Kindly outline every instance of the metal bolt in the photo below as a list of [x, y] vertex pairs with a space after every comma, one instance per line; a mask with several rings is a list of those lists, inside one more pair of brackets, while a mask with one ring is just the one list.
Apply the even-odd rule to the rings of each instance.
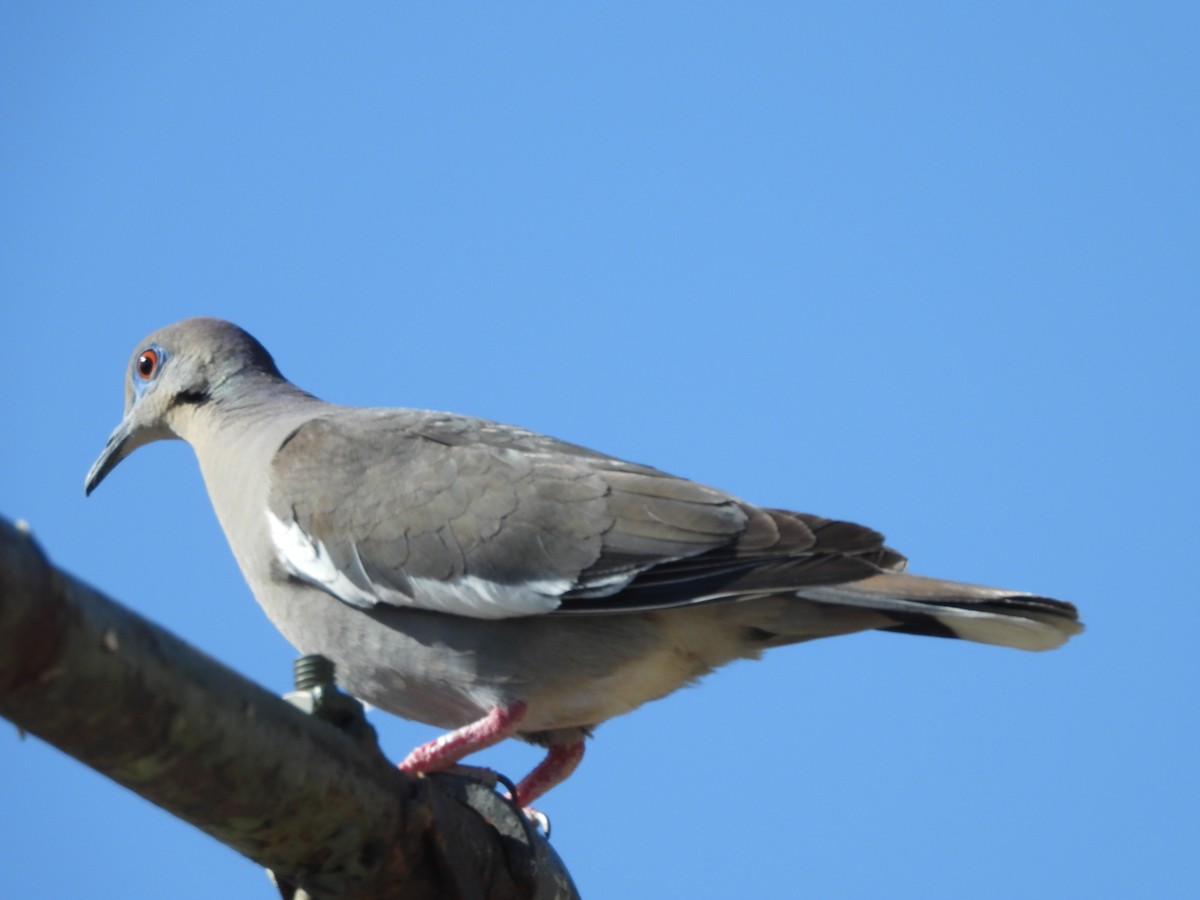
[[296, 691], [309, 691], [319, 687], [324, 688], [332, 687], [335, 682], [335, 663], [320, 654], [306, 654], [296, 659], [294, 663], [294, 682]]

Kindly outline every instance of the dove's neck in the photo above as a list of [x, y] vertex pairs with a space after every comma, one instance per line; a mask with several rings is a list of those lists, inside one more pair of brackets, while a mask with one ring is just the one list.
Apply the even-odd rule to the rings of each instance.
[[273, 462], [280, 445], [299, 427], [333, 407], [281, 379], [264, 377], [257, 383], [241, 383], [237, 392], [222, 392], [220, 385], [214, 387], [208, 402], [196, 405], [176, 432], [194, 448], [214, 510], [247, 581], [258, 595], [260, 582], [269, 576], [273, 553], [266, 520]]

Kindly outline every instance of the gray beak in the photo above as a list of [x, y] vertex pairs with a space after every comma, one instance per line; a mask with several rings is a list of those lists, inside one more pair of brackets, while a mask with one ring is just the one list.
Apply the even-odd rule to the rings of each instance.
[[130, 415], [126, 417], [111, 434], [102, 452], [90, 469], [85, 480], [85, 495], [89, 495], [122, 459], [135, 449], [137, 445], [131, 445], [130, 438], [133, 428]]

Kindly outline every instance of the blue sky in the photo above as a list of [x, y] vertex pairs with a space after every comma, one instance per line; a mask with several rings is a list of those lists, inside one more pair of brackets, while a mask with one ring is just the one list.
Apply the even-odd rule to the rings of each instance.
[[[1195, 888], [1198, 601], [1195, 584], [1200, 323], [1197, 8], [1194, 3], [461, 5], [421, 9], [391, 4], [5, 4], [0, 10], [0, 377], [6, 425], [0, 447], [0, 514], [28, 519], [54, 561], [277, 692], [287, 689], [292, 653], [256, 607], [228, 552], [187, 446], [161, 443], [137, 452], [86, 502], [82, 478], [121, 414], [123, 365], [144, 334], [190, 314], [225, 316], [259, 336], [297, 384], [338, 403], [442, 408], [520, 424], [723, 487], [752, 501], [861, 521], [883, 530], [919, 572], [1026, 589], [1077, 601], [1090, 630], [1063, 650], [1041, 655], [910, 637], [867, 635], [784, 648], [601, 727], [578, 774], [544, 800], [558, 847], [586, 896], [1183, 897]], [[0, 726], [0, 872], [9, 896], [158, 898], [271, 897], [254, 865], [50, 748]], [[376, 715], [387, 751], [399, 759], [432, 730]], [[515, 744], [478, 758], [519, 777], [538, 754]]]

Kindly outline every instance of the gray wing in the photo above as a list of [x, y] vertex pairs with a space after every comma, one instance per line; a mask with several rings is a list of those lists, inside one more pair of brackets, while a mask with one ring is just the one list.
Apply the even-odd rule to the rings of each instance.
[[844, 582], [902, 565], [902, 558], [884, 548], [879, 534], [856, 525], [751, 506], [721, 491], [534, 433], [471, 418], [409, 410], [340, 410], [299, 427], [282, 445], [273, 463], [268, 519], [282, 568], [354, 605], [398, 604], [485, 619], [555, 612], [599, 612], [661, 608], [746, 593]]

